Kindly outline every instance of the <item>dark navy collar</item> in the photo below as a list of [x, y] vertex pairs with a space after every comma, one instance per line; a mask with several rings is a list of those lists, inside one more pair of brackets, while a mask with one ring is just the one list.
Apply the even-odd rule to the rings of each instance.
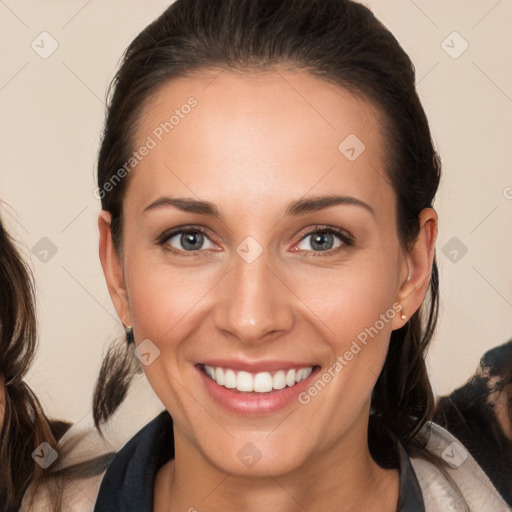
[[405, 449], [397, 439], [395, 446], [398, 452], [399, 460], [400, 479], [399, 494], [399, 501], [397, 509], [397, 512], [425, 512], [425, 508], [421, 488], [407, 453]]
[[[174, 457], [173, 422], [168, 412], [164, 411], [141, 430], [117, 453], [106, 472], [101, 484], [94, 512], [153, 512], [153, 496], [155, 479], [159, 468]], [[425, 512], [422, 494], [416, 475], [404, 448], [394, 436], [388, 436], [392, 442], [391, 451], [397, 459], [400, 476], [399, 502], [397, 512]]]
[[163, 412], [144, 427], [121, 448], [109, 466], [102, 481], [95, 507], [93, 512], [153, 512], [153, 495], [155, 479], [159, 468], [174, 457], [174, 445], [172, 420], [167, 410]]

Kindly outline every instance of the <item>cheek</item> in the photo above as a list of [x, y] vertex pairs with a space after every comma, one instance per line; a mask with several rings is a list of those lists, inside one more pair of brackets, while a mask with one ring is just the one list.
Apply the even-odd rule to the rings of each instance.
[[[335, 338], [336, 352], [342, 351], [347, 343], [376, 324], [384, 338], [391, 332], [391, 320], [397, 315], [396, 310], [399, 306], [395, 305], [398, 288], [397, 258], [390, 252], [386, 254], [382, 251], [372, 250], [353, 264], [348, 264], [337, 269], [312, 269], [295, 280], [294, 290], [314, 314], [321, 320], [329, 339]], [[383, 314], [385, 320], [381, 320]]]
[[173, 268], [169, 265], [151, 262], [147, 254], [139, 258], [133, 251], [129, 260], [125, 260], [125, 273], [130, 309], [136, 342], [139, 347], [149, 339], [157, 348], [150, 345], [152, 361], [142, 366], [148, 381], [158, 397], [162, 400], [167, 409], [173, 412], [188, 410], [184, 401], [189, 395], [183, 393], [182, 386], [184, 376], [183, 369], [187, 367], [186, 362], [188, 346], [185, 341], [193, 335], [195, 313], [207, 291], [207, 283], [196, 272]]
[[400, 314], [400, 306], [396, 301], [397, 284], [396, 270], [385, 257], [374, 258], [372, 265], [354, 266], [331, 273], [328, 279], [321, 280], [317, 272], [308, 274], [307, 280], [303, 280], [298, 292], [318, 319], [315, 324], [330, 347], [330, 363], [304, 393], [299, 398], [300, 403], [309, 408], [309, 414], [321, 423], [328, 421], [333, 433], [344, 431], [369, 402], [373, 388], [385, 362], [394, 318]]
[[[370, 252], [356, 264], [321, 275], [319, 269], [304, 274], [297, 287], [297, 292], [317, 318], [316, 325], [331, 348], [331, 364], [324, 372], [324, 379], [330, 383], [331, 392], [324, 395], [323, 400], [333, 400], [332, 406], [336, 407], [337, 400], [342, 396], [345, 412], [338, 411], [344, 419], [348, 410], [357, 410], [368, 397], [385, 362], [394, 318], [399, 315], [400, 305], [396, 302], [397, 290], [397, 259], [390, 253], [375, 250]], [[305, 404], [324, 386], [320, 383], [304, 399]]]
[[[347, 263], [329, 268], [311, 265], [302, 267], [282, 268], [282, 276], [293, 291], [289, 298], [289, 303], [297, 303], [296, 298], [300, 299], [303, 316], [316, 316], [329, 338], [335, 334], [340, 351], [346, 343], [375, 324], [382, 314], [386, 314], [395, 302], [397, 287], [398, 253], [378, 247], [367, 251]], [[191, 318], [210, 307], [216, 307], [209, 301], [214, 300], [215, 292], [211, 293], [222, 274], [212, 270], [210, 265], [187, 267], [172, 266], [156, 258], [152, 262], [152, 255], [134, 248], [126, 253], [131, 256], [125, 260], [125, 273], [130, 309], [133, 319], [135, 332], [155, 341], [180, 339], [171, 332], [179, 333], [184, 327], [191, 328]], [[391, 331], [386, 321], [385, 332]], [[281, 298], [286, 303], [286, 296]]]
[[129, 306], [134, 326], [134, 330], [138, 330], [144, 337], [159, 340], [189, 314], [193, 312], [194, 306], [198, 304], [208, 288], [209, 278], [205, 271], [207, 265], [201, 269], [171, 264], [162, 256], [161, 249], [157, 247], [149, 249], [140, 247], [134, 236], [131, 244], [127, 239], [124, 264], [125, 281], [129, 300]]

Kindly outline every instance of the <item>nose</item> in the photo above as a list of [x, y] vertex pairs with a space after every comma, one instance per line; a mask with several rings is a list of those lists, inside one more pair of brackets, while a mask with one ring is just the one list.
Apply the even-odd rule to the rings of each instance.
[[222, 281], [221, 289], [218, 290], [220, 299], [216, 307], [214, 318], [215, 326], [224, 334], [235, 338], [239, 341], [246, 344], [257, 344], [266, 342], [289, 331], [292, 327], [294, 321], [293, 308], [293, 294], [280, 277], [276, 271], [270, 268], [267, 254], [265, 250], [255, 261], [248, 263], [236, 254], [233, 268]]

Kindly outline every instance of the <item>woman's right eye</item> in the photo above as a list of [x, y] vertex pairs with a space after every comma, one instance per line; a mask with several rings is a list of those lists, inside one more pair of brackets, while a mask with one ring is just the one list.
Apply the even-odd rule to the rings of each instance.
[[[168, 250], [170, 250], [174, 253], [182, 255], [187, 255], [183, 253], [199, 252], [203, 249], [213, 249], [217, 247], [207, 236], [205, 233], [198, 229], [181, 229], [183, 230], [175, 231], [166, 235], [164, 240], [160, 243]], [[211, 244], [204, 247], [205, 244]]]
[[[208, 249], [219, 250], [218, 246], [214, 244], [202, 228], [194, 227], [188, 227], [186, 228], [177, 228], [162, 235], [158, 242], [165, 250], [179, 256], [190, 256], [203, 255]], [[329, 237], [328, 241], [335, 237], [341, 242], [336, 246], [325, 251], [321, 248], [320, 254], [329, 255], [342, 249], [347, 248], [353, 245], [353, 240], [343, 232], [341, 230], [325, 226], [317, 226], [316, 231], [312, 231], [308, 233], [301, 239], [300, 243], [313, 235], [321, 235], [321, 243], [325, 242], [325, 234]], [[317, 236], [314, 244], [319, 244]], [[316, 252], [307, 250], [303, 252]]]

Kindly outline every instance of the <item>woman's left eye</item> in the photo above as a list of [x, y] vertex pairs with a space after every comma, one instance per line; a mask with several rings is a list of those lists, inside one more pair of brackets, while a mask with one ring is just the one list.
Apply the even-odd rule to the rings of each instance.
[[[178, 229], [165, 233], [157, 242], [168, 251], [179, 256], [191, 256], [203, 253], [208, 249], [218, 250], [218, 246], [207, 236], [206, 232], [199, 228], [190, 227], [185, 229]], [[324, 253], [328, 255], [341, 249], [351, 247], [354, 243], [352, 236], [343, 230], [339, 230], [333, 227], [315, 226], [315, 231], [310, 231], [304, 235], [298, 243], [292, 248], [292, 252], [306, 251], [319, 254]]]
[[331, 228], [321, 228], [310, 232], [303, 237], [297, 246], [301, 250], [317, 252], [328, 252], [330, 253], [343, 246], [350, 246], [354, 244], [350, 236], [344, 232]]

